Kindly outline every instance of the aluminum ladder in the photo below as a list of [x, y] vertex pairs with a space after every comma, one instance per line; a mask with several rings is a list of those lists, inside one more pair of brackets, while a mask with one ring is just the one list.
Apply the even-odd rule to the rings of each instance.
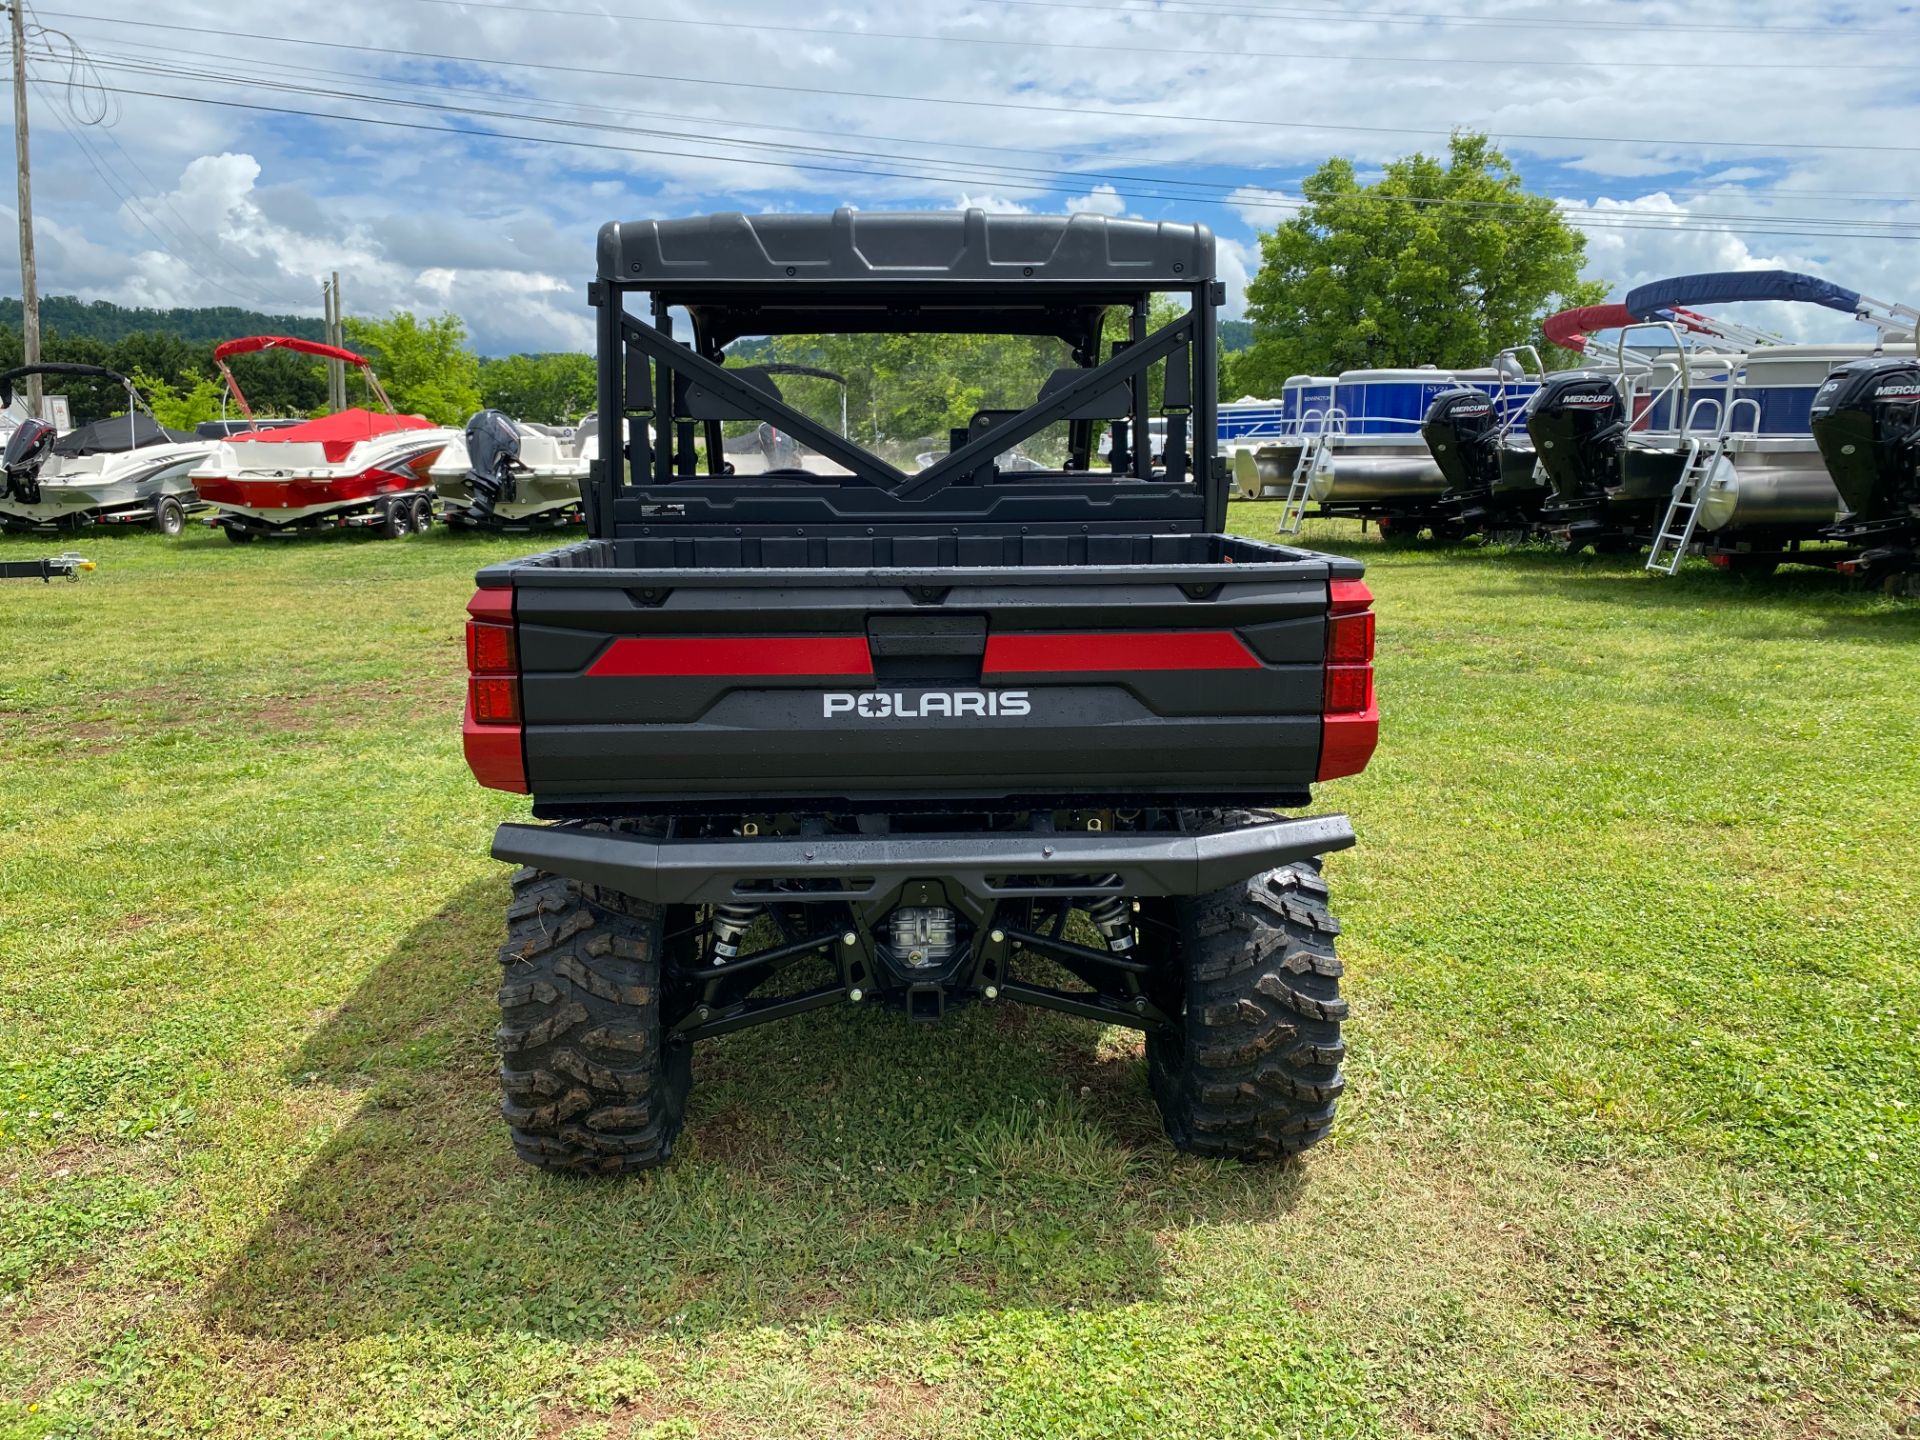
[[1686, 459], [1644, 567], [1648, 573], [1676, 574], [1693, 540], [1706, 483], [1721, 452], [1717, 435], [1713, 441], [1704, 442], [1698, 437], [1688, 439]]
[[[1337, 411], [1329, 410], [1318, 414], [1319, 427], [1312, 437], [1304, 441], [1292, 475], [1276, 530], [1277, 534], [1295, 536], [1299, 534], [1304, 524], [1308, 499], [1308, 487], [1326, 441], [1333, 418]], [[1301, 418], [1300, 429], [1304, 437], [1308, 424], [1317, 417], [1310, 414]]]
[[1743, 405], [1752, 407], [1754, 417], [1750, 433], [1758, 435], [1760, 419], [1758, 403], [1749, 397], [1739, 397], [1725, 405], [1711, 396], [1696, 401], [1688, 416], [1687, 431], [1694, 431], [1694, 420], [1704, 405], [1715, 405], [1718, 420], [1710, 435], [1692, 434], [1687, 440], [1687, 456], [1645, 565], [1647, 573], [1676, 574], [1693, 541], [1702, 502], [1718, 471], [1719, 462], [1728, 454], [1735, 416]]

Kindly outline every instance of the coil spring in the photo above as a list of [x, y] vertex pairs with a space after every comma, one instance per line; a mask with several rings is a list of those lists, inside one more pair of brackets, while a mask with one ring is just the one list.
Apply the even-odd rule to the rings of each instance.
[[710, 922], [710, 931], [716, 963], [724, 963], [738, 957], [740, 940], [751, 927], [760, 912], [760, 905], [731, 903], [714, 906]]
[[1132, 949], [1135, 943], [1131, 901], [1124, 897], [1110, 895], [1095, 900], [1085, 906], [1086, 913], [1104, 937], [1110, 950], [1118, 954]]

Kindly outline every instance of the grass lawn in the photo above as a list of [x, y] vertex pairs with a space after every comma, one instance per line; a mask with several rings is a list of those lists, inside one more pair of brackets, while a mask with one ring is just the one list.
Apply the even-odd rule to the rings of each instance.
[[[485, 857], [490, 829], [522, 806], [469, 783], [457, 739], [463, 607], [477, 565], [533, 548], [523, 539], [230, 545], [212, 533], [91, 539], [101, 569], [78, 584], [7, 583], [0, 604], [0, 1435], [575, 1436], [1586, 1436], [1920, 1436], [1920, 605], [1849, 593], [1820, 573], [1746, 582], [1704, 569], [1656, 582], [1631, 563], [1526, 551], [1386, 550], [1348, 526], [1307, 538], [1367, 559], [1380, 615], [1383, 747], [1371, 771], [1322, 793], [1353, 816], [1362, 843], [1329, 865], [1354, 1004], [1348, 1092], [1335, 1140], [1289, 1169], [1250, 1169], [1180, 1158], [1160, 1138], [1136, 1038], [1033, 1012], [972, 1009], [935, 1028], [848, 1007], [702, 1046], [684, 1153], [668, 1171], [615, 1184], [547, 1178], [514, 1162], [497, 1121], [489, 1032], [507, 870]], [[1238, 529], [1268, 534], [1278, 507], [1234, 506]], [[13, 539], [8, 558], [60, 548]]]

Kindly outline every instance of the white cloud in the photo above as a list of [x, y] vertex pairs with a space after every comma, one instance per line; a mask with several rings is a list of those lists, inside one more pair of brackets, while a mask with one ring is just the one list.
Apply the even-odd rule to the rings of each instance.
[[1089, 194], [1068, 200], [1063, 208], [1068, 214], [1088, 212], [1109, 216], [1121, 216], [1127, 212], [1127, 204], [1112, 184], [1103, 182], [1094, 186]]
[[[713, 21], [709, 10], [661, 4], [659, 24], [516, 7], [454, 9], [417, 0], [276, 0], [271, 26], [220, 0], [107, 0], [106, 15], [64, 23], [103, 60], [106, 84], [434, 126], [476, 124], [447, 110], [395, 108], [381, 101], [499, 110], [498, 130], [573, 142], [555, 145], [316, 121], [125, 94], [117, 127], [90, 135], [129, 206], [57, 125], [35, 124], [35, 172], [43, 287], [141, 303], [226, 303], [317, 312], [319, 277], [341, 269], [352, 309], [457, 305], [483, 345], [505, 348], [584, 333], [594, 231], [604, 219], [729, 209], [915, 208], [973, 204], [1007, 213], [1089, 210], [1213, 223], [1234, 310], [1256, 254], [1246, 236], [1287, 218], [1292, 178], [1338, 152], [1365, 174], [1408, 149], [1440, 150], [1455, 127], [1488, 127], [1527, 177], [1577, 201], [1583, 219], [1648, 227], [1594, 231], [1588, 272], [1619, 284], [1678, 269], [1789, 262], [1874, 292], [1909, 299], [1911, 241], [1876, 240], [1832, 220], [1918, 223], [1912, 157], [1789, 147], [1894, 142], [1920, 115], [1882, 17], [1810, 29], [1804, 5], [1752, 0], [1739, 17], [1754, 33], [1649, 44], [1652, 26], [1687, 22], [1690, 12], [1663, 4], [1634, 26], [1457, 25], [1356, 8], [1265, 19], [1249, 11], [1020, 9], [967, 0], [925, 11], [856, 0], [804, 11], [783, 0], [735, 0], [725, 31], [668, 20]], [[200, 76], [157, 83], [115, 66], [128, 49]], [[251, 90], [257, 77], [356, 93], [353, 100]], [[1020, 39], [1016, 47], [928, 43], [860, 31]], [[247, 37], [249, 31], [377, 47], [343, 52]], [[1482, 19], [1575, 13], [1528, 0]], [[1651, 141], [1518, 139], [1514, 136], [1665, 136]], [[1751, 92], [1792, 102], [1732, 106], [1727, 96]], [[41, 98], [58, 104], [59, 77], [38, 76]], [[950, 102], [862, 98], [862, 90]], [[1289, 100], [1311, 95], [1311, 126]], [[1812, 240], [1766, 230], [1834, 231]], [[850, 33], [797, 35], [775, 25]], [[193, 35], [137, 23], [202, 27]]]

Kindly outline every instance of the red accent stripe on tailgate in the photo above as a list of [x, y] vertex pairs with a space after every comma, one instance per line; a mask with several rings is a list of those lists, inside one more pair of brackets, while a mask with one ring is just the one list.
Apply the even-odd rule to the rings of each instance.
[[1229, 631], [1182, 631], [1019, 634], [990, 635], [984, 654], [983, 675], [1049, 672], [1118, 672], [1259, 669], [1262, 664], [1237, 635]]
[[865, 635], [810, 637], [729, 637], [725, 638], [621, 637], [605, 650], [586, 673], [591, 676], [720, 676], [724, 677], [815, 676], [873, 677], [873, 668]]

